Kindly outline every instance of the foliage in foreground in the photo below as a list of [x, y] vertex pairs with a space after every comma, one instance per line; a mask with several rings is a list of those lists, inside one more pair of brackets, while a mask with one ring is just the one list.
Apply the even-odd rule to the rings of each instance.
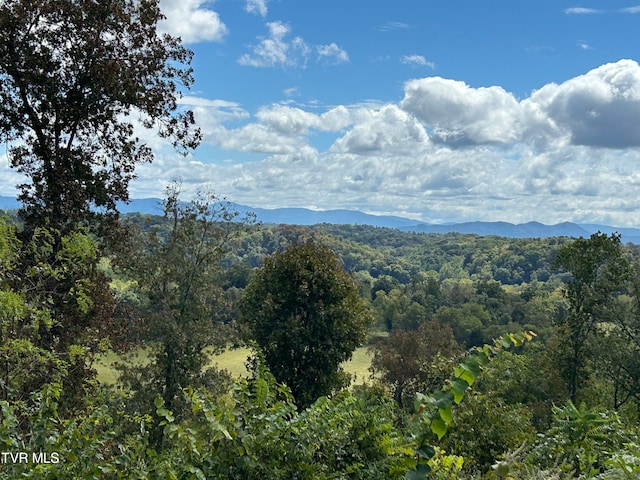
[[[401, 478], [404, 472], [403, 459], [408, 451], [393, 424], [393, 402], [381, 390], [368, 387], [353, 392], [346, 390], [332, 398], [322, 397], [306, 410], [299, 413], [287, 388], [278, 385], [264, 367], [258, 365], [252, 379], [237, 381], [226, 395], [214, 396], [203, 390], [184, 389], [185, 403], [191, 408], [188, 417], [179, 422], [165, 406], [161, 398], [157, 398], [155, 415], [124, 415], [121, 401], [115, 402], [111, 391], [106, 405], [98, 406], [100, 399], [96, 399], [96, 406], [74, 419], [62, 420], [57, 413], [59, 390], [54, 386], [44, 389], [29, 418], [31, 434], [21, 434], [17, 427], [16, 414], [7, 402], [1, 402], [0, 446], [4, 451], [45, 452], [49, 458], [59, 458], [59, 463], [39, 464], [0, 464], [0, 475], [6, 478], [128, 478], [191, 478], [224, 479], [259, 478], [264, 479]], [[159, 420], [164, 429], [165, 443], [158, 449], [150, 438], [150, 427]]]

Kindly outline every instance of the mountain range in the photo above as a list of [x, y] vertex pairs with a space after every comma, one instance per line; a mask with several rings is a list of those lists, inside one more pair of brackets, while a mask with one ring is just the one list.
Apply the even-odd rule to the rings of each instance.
[[[374, 215], [352, 210], [332, 210], [320, 211], [301, 208], [286, 208], [270, 209], [256, 208], [235, 204], [234, 206], [240, 214], [254, 212], [258, 220], [264, 224], [280, 224], [311, 225], [323, 223], [365, 225], [392, 228], [409, 232], [432, 233], [458, 233], [475, 234], [484, 236], [491, 235], [512, 238], [542, 238], [563, 236], [576, 238], [589, 236], [599, 231], [606, 234], [620, 233], [623, 242], [640, 244], [640, 228], [619, 228], [611, 226], [595, 224], [579, 224], [566, 222], [550, 225], [534, 222], [516, 224], [505, 222], [471, 222], [440, 224], [433, 224], [396, 216]], [[121, 213], [131, 213], [162, 214], [159, 198], [146, 198], [144, 199], [134, 199], [128, 204], [118, 204]], [[0, 196], [0, 209], [9, 210], [19, 208], [20, 204], [14, 197]]]

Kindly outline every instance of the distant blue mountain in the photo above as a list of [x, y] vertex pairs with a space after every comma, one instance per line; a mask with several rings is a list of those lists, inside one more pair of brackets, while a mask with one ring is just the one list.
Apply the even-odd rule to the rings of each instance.
[[[449, 233], [453, 232], [462, 233], [484, 235], [495, 235], [512, 238], [528, 238], [564, 236], [569, 237], [586, 237], [599, 230], [597, 228], [593, 230], [588, 229], [583, 226], [568, 222], [552, 225], [547, 225], [536, 222], [530, 222], [522, 224], [513, 224], [505, 222], [467, 222], [463, 223], [442, 225], [432, 224], [421, 224], [408, 228], [401, 228], [401, 230], [429, 233]], [[634, 233], [640, 237], [640, 228]], [[612, 227], [611, 231], [616, 231]]]
[[362, 212], [349, 210], [336, 210], [318, 211], [301, 208], [291, 208], [271, 209], [253, 208], [240, 205], [235, 206], [242, 214], [246, 211], [250, 211], [256, 214], [258, 220], [263, 223], [278, 224], [312, 225], [321, 223], [340, 224], [368, 225], [381, 227], [396, 228], [409, 228], [419, 223], [418, 221], [395, 216], [380, 216], [368, 214]]
[[[594, 224], [578, 224], [567, 222], [551, 225], [547, 225], [537, 222], [530, 222], [522, 224], [514, 224], [506, 222], [472, 222], [445, 224], [431, 224], [395, 216], [378, 216], [350, 210], [336, 210], [318, 211], [301, 208], [288, 208], [270, 209], [256, 208], [235, 204], [234, 207], [242, 214], [249, 212], [255, 213], [258, 220], [265, 224], [279, 224], [312, 225], [323, 223], [338, 224], [366, 225], [398, 229], [402, 231], [428, 233], [459, 233], [483, 235], [493, 235], [511, 238], [542, 238], [563, 236], [575, 238], [586, 237], [598, 231], [608, 234], [616, 232], [621, 234], [623, 242], [640, 243], [640, 228], [623, 228]], [[155, 198], [133, 199], [129, 204], [119, 203], [118, 208], [123, 213], [133, 213], [162, 214], [161, 200]], [[0, 195], [0, 208], [5, 210], [18, 208], [19, 204], [15, 198]]]

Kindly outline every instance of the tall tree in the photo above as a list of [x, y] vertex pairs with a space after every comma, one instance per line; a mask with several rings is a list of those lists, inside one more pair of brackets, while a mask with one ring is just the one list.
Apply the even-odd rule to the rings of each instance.
[[620, 236], [616, 234], [609, 236], [599, 232], [594, 234], [588, 239], [581, 238], [561, 248], [555, 260], [555, 266], [561, 268], [572, 275], [563, 290], [569, 303], [569, 311], [567, 316], [561, 320], [560, 325], [565, 334], [564, 347], [559, 351], [562, 373], [567, 383], [570, 400], [575, 402], [580, 388], [588, 374], [586, 368], [588, 359], [591, 355], [592, 342], [598, 326], [606, 322], [617, 322], [615, 303], [616, 299], [626, 288], [630, 273], [630, 265], [622, 253]]
[[[80, 388], [90, 374], [83, 350], [102, 335], [112, 300], [108, 282], [97, 268], [100, 252], [87, 226], [92, 224], [98, 211], [106, 214], [103, 219], [117, 219], [116, 201], [128, 199], [129, 182], [135, 177], [135, 165], [153, 160], [153, 152], [135, 134], [136, 123], [151, 128], [183, 150], [197, 145], [199, 136], [191, 113], [177, 111], [181, 88], [191, 85], [191, 52], [182, 46], [179, 38], [158, 34], [157, 24], [163, 18], [157, 0], [5, 0], [0, 3], [0, 141], [9, 144], [8, 156], [11, 167], [25, 175], [26, 180], [19, 188], [25, 229], [20, 235], [22, 245], [19, 264], [14, 275], [17, 290], [28, 280], [33, 285], [24, 292], [28, 304], [39, 305], [44, 298], [51, 321], [40, 323], [37, 335], [39, 346], [70, 366], [64, 382]], [[29, 318], [23, 316], [18, 323], [28, 324]], [[110, 235], [115, 229], [102, 229]]]
[[10, 142], [9, 157], [11, 166], [27, 177], [28, 181], [19, 187], [27, 227], [46, 223], [64, 233], [91, 217], [96, 208], [115, 214], [117, 200], [128, 200], [128, 186], [137, 164], [151, 161], [154, 153], [134, 133], [134, 123], [138, 118], [146, 128], [156, 128], [161, 136], [171, 139], [176, 147], [187, 148], [198, 144], [199, 132], [193, 129], [193, 115], [189, 112], [177, 113], [177, 101], [180, 96], [180, 85], [187, 87], [192, 83], [190, 63], [192, 53], [182, 46], [179, 38], [157, 34], [157, 24], [163, 17], [156, 0], [7, 0], [0, 3], [0, 140]]
[[290, 247], [269, 257], [248, 286], [242, 308], [244, 318], [255, 340], [262, 350], [266, 363], [278, 381], [284, 383], [290, 388], [297, 403], [302, 408], [308, 406], [319, 397], [344, 386], [348, 380], [340, 364], [351, 357], [354, 350], [365, 340], [367, 326], [374, 321], [359, 295], [357, 284], [344, 269], [337, 256], [328, 248], [310, 240]]
[[228, 204], [211, 193], [201, 193], [188, 203], [179, 201], [180, 185], [173, 183], [168, 189], [164, 205], [165, 223], [132, 236], [129, 250], [116, 259], [120, 267], [135, 283], [141, 303], [140, 312], [145, 328], [151, 362], [138, 368], [125, 368], [122, 379], [129, 389], [136, 393], [140, 401], [152, 401], [156, 395], [161, 395], [167, 407], [179, 413], [179, 396], [181, 387], [209, 385], [212, 378], [216, 379], [216, 371], [207, 367], [209, 360], [205, 347], [223, 348], [229, 336], [224, 335], [224, 328], [217, 312], [224, 311], [224, 295], [220, 287], [221, 259], [225, 252], [227, 243], [242, 226], [243, 222], [232, 221], [237, 215]]

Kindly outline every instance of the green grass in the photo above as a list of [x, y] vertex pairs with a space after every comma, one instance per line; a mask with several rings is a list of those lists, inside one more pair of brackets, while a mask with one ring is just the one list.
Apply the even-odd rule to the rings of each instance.
[[[122, 361], [122, 357], [113, 352], [110, 352], [99, 356], [95, 364], [93, 365], [97, 372], [97, 380], [103, 384], [114, 384], [116, 381], [116, 377], [117, 373], [112, 364]], [[145, 349], [141, 349], [134, 353], [133, 353], [131, 358], [137, 363], [144, 364], [148, 362], [148, 354]]]
[[[247, 376], [246, 364], [247, 359], [251, 354], [251, 350], [247, 348], [237, 348], [228, 350], [218, 355], [211, 355], [211, 364], [216, 365], [218, 368], [227, 370], [233, 376]], [[370, 373], [368, 369], [371, 363], [371, 356], [368, 351], [368, 346], [358, 348], [354, 351], [352, 359], [344, 363], [345, 371], [355, 376], [353, 384], [362, 384], [369, 380]], [[116, 373], [113, 367], [113, 363], [120, 361], [120, 357], [116, 354], [111, 352], [100, 357], [94, 366], [97, 371], [97, 378], [100, 383], [107, 384], [114, 384], [116, 380]], [[146, 351], [142, 350], [135, 355], [135, 360], [144, 363], [148, 361]]]

